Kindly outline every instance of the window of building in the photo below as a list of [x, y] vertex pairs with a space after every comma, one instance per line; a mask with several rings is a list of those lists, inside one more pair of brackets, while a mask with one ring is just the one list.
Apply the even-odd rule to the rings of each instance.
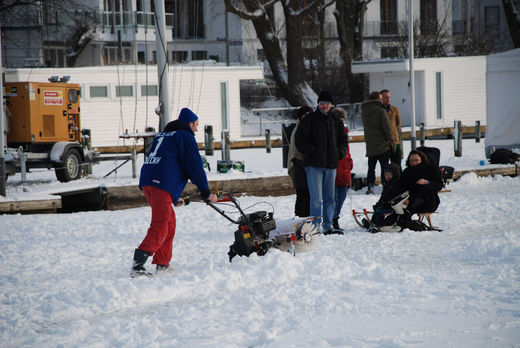
[[173, 0], [174, 3], [172, 7], [174, 15], [174, 19], [173, 32], [174, 38], [183, 39], [190, 39], [194, 38], [201, 39], [205, 37], [204, 12], [203, 0], [194, 0], [190, 1], [182, 0]]
[[133, 95], [133, 86], [116, 86], [115, 93], [116, 91], [116, 97], [132, 97]]
[[207, 51], [192, 51], [191, 58], [191, 60], [205, 60], [207, 56]]
[[90, 86], [90, 97], [93, 98], [99, 98], [108, 97], [108, 87], [106, 86]]
[[398, 56], [398, 48], [396, 47], [381, 47], [381, 58], [397, 58]]
[[397, 34], [397, 0], [380, 0], [380, 34], [383, 35], [393, 35]]
[[66, 67], [65, 49], [63, 48], [55, 48], [49, 47], [51, 48], [45, 48], [44, 50], [45, 66], [48, 67]]
[[187, 61], [188, 55], [188, 51], [171, 51], [172, 63], [182, 63]]
[[157, 96], [158, 94], [158, 89], [157, 85], [141, 85], [141, 96]]
[[211, 60], [215, 60], [213, 61], [219, 62], [219, 55], [210, 55], [209, 58]]
[[121, 63], [132, 63], [132, 55], [131, 44], [128, 42], [122, 42], [122, 61], [120, 61], [119, 52], [119, 47], [117, 42], [106, 42], [103, 51], [105, 65], [115, 65]]
[[499, 27], [500, 21], [500, 15], [499, 6], [486, 6], [485, 9], [485, 26], [486, 30], [491, 30], [496, 29]]
[[420, 0], [420, 26], [421, 32], [426, 33], [435, 32], [437, 28], [437, 0]]

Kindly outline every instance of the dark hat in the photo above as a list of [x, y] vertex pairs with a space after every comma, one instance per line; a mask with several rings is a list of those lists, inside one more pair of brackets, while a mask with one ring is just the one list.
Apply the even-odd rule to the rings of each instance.
[[395, 163], [390, 163], [386, 165], [384, 169], [384, 173], [389, 172], [393, 174], [393, 178], [398, 179], [399, 179], [400, 174], [400, 170], [399, 166]]
[[321, 101], [327, 101], [333, 104], [333, 99], [331, 93], [327, 90], [322, 90], [319, 95], [318, 98], [318, 103]]
[[178, 119], [188, 124], [191, 122], [195, 122], [198, 118], [199, 117], [188, 108], [183, 108], [180, 112]]

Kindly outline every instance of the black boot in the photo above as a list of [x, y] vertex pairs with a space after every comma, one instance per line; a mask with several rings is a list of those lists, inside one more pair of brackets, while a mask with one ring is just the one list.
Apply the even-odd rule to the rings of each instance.
[[143, 275], [151, 275], [151, 273], [147, 271], [144, 265], [150, 255], [147, 252], [140, 249], [135, 249], [133, 262], [131, 276], [133, 277]]
[[333, 223], [332, 225], [334, 229], [340, 229], [339, 224], [339, 218], [335, 218], [333, 219]]

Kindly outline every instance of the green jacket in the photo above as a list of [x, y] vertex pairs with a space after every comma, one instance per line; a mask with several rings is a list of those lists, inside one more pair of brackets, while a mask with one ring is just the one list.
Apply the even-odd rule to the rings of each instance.
[[388, 117], [380, 102], [370, 99], [362, 103], [361, 107], [362, 113], [362, 118], [366, 147], [366, 156], [369, 157], [376, 156], [389, 150], [393, 149], [395, 145]]

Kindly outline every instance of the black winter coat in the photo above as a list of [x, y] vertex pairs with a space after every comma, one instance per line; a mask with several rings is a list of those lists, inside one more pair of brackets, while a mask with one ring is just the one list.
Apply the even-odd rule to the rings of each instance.
[[295, 140], [296, 148], [303, 154], [305, 166], [309, 166], [323, 168], [336, 169], [341, 158], [345, 157], [348, 142], [348, 138], [343, 123], [329, 111], [326, 115], [316, 109], [314, 112], [308, 115], [301, 120], [295, 135]]
[[[413, 213], [422, 212], [434, 212], [440, 204], [438, 193], [443, 187], [440, 169], [436, 167], [422, 162], [417, 165], [407, 167], [402, 173], [399, 182], [399, 192], [403, 192], [407, 190], [410, 192], [410, 206], [412, 206], [415, 200], [419, 198], [424, 202], [419, 205]], [[422, 178], [428, 180], [429, 183], [425, 185], [420, 185], [415, 182]]]

